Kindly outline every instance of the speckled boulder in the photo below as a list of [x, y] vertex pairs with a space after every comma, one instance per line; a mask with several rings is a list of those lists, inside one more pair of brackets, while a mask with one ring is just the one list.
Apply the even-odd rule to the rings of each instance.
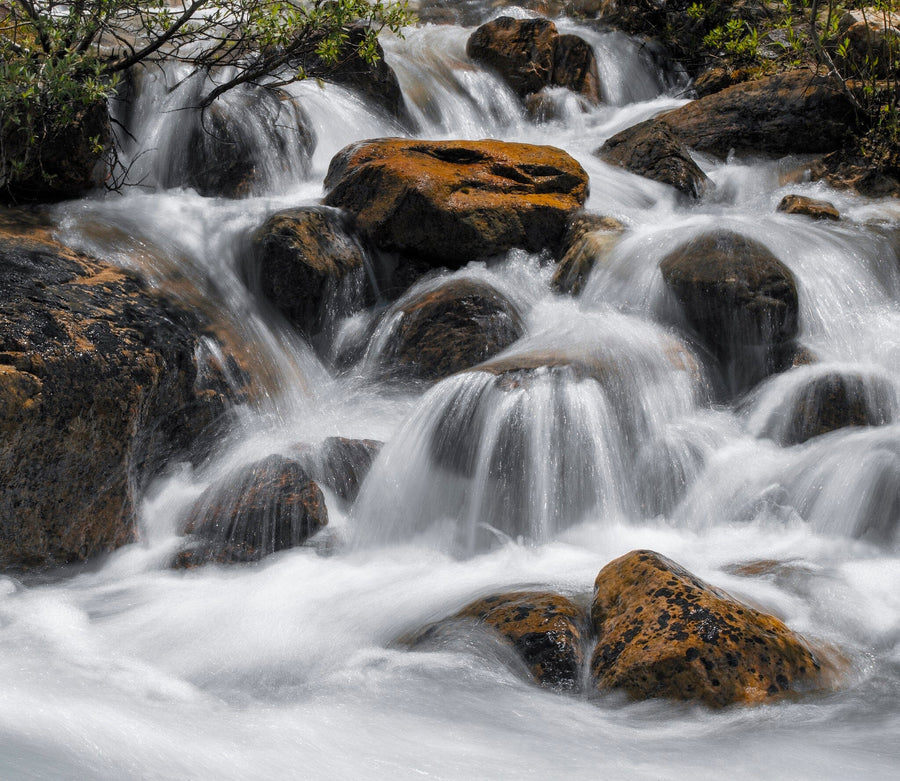
[[511, 646], [524, 663], [536, 682], [543, 686], [563, 690], [571, 690], [579, 687], [588, 624], [586, 611], [564, 596], [552, 592], [538, 591], [520, 591], [493, 595], [473, 602], [449, 618], [427, 627], [408, 643], [414, 647], [432, 644], [435, 638], [447, 639], [464, 632], [466, 628], [474, 623]]
[[786, 694], [809, 691], [822, 685], [821, 665], [803, 639], [774, 617], [758, 612], [698, 579], [673, 562], [652, 551], [636, 550], [610, 563], [597, 576], [590, 617], [598, 639], [591, 663], [591, 678], [597, 690], [621, 689], [635, 699], [661, 697], [679, 700], [695, 700], [718, 707], [735, 703], [752, 704], [768, 702]]
[[840, 220], [840, 214], [834, 205], [827, 201], [794, 194], [788, 194], [782, 199], [777, 207], [777, 211], [789, 214], [809, 216], [817, 220], [829, 220], [836, 221]]
[[515, 247], [534, 252], [556, 247], [564, 231], [567, 218], [584, 204], [588, 190], [588, 176], [581, 166], [565, 152], [553, 147], [495, 141], [430, 141], [390, 138], [365, 141], [347, 147], [334, 157], [325, 180], [326, 204], [344, 209], [353, 214], [362, 233], [379, 248], [426, 261], [432, 266], [460, 267], [472, 260], [493, 256]]

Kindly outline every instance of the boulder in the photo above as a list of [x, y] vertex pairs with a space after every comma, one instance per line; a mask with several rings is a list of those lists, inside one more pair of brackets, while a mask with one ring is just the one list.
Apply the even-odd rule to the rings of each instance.
[[325, 182], [326, 204], [343, 208], [354, 214], [358, 227], [377, 247], [430, 262], [434, 266], [458, 267], [472, 260], [492, 256], [517, 247], [533, 252], [555, 247], [563, 234], [567, 217], [582, 206], [587, 196], [588, 178], [581, 166], [566, 153], [552, 147], [487, 140], [431, 142], [407, 139], [381, 139], [350, 145], [333, 158]]
[[277, 455], [273, 455], [225, 476], [207, 489], [198, 499], [191, 510], [185, 532], [198, 538], [177, 556], [176, 564], [181, 567], [198, 565], [209, 562], [232, 563], [256, 561], [270, 554], [301, 545], [328, 523], [328, 514], [322, 492], [299, 461]]
[[339, 210], [322, 207], [309, 207], [281, 211], [271, 216], [250, 236], [251, 252], [247, 269], [248, 284], [276, 309], [305, 336], [315, 335], [339, 318], [360, 310], [374, 300], [374, 292], [368, 288], [365, 270], [366, 252], [356, 235], [350, 218]]
[[564, 596], [552, 592], [536, 591], [521, 591], [492, 595], [471, 603], [450, 618], [426, 628], [407, 643], [414, 648], [431, 645], [439, 638], [445, 641], [454, 634], [460, 634], [473, 623], [484, 628], [493, 636], [512, 647], [539, 685], [559, 690], [574, 690], [580, 688], [584, 651], [588, 623], [586, 611]]
[[556, 51], [559, 35], [554, 23], [543, 18], [516, 19], [506, 16], [501, 16], [477, 28], [468, 39], [466, 50], [468, 56], [473, 60], [494, 69], [516, 94], [523, 98], [551, 84], [556, 60]]
[[836, 221], [840, 220], [840, 214], [833, 204], [827, 201], [815, 199], [800, 195], [788, 194], [782, 199], [777, 207], [777, 211], [789, 214], [805, 215], [817, 220], [831, 220]]
[[[100, 100], [85, 106], [77, 107], [73, 117], [55, 128], [53, 116], [48, 112], [41, 117], [43, 125], [52, 129], [49, 134], [35, 141], [30, 138], [30, 132], [23, 129], [16, 131], [0, 121], [0, 203], [52, 202], [79, 197], [90, 190], [103, 185], [109, 169], [103, 160], [104, 150], [108, 149], [112, 137], [106, 100]], [[15, 170], [9, 165], [13, 160], [26, 161], [22, 170]]]
[[851, 67], [860, 68], [864, 73], [873, 75], [879, 78], [886, 78], [897, 75], [897, 60], [900, 53], [900, 13], [870, 7], [846, 10], [839, 23], [838, 31], [839, 39], [847, 41], [847, 60]]
[[595, 154], [608, 163], [622, 167], [631, 172], [671, 186], [689, 198], [699, 199], [710, 185], [709, 179], [693, 160], [689, 151], [665, 123], [648, 119], [609, 138]]
[[771, 702], [785, 695], [807, 692], [823, 686], [822, 664], [802, 638], [774, 617], [755, 610], [693, 576], [680, 566], [653, 551], [635, 550], [603, 567], [596, 579], [590, 618], [598, 639], [591, 661], [591, 680], [598, 691], [620, 689], [636, 700], [659, 697], [679, 700], [696, 700], [713, 707]]
[[578, 296], [596, 264], [601, 263], [606, 259], [618, 243], [625, 231], [625, 226], [614, 218], [595, 215], [584, 215], [591, 220], [578, 219], [571, 224], [564, 244], [567, 248], [555, 271], [550, 285], [556, 292]]
[[852, 104], [826, 77], [814, 76], [807, 71], [797, 70], [738, 84], [689, 103], [660, 117], [683, 143], [696, 150], [726, 156], [730, 151], [779, 155], [823, 153], [839, 149], [857, 124]]
[[792, 395], [785, 426], [778, 430], [773, 429], [767, 432], [784, 445], [800, 444], [812, 438], [841, 428], [859, 426], [877, 426], [893, 422], [893, 388], [888, 381], [845, 372], [831, 371], [813, 378]]
[[225, 395], [202, 382], [199, 344], [204, 337], [213, 337], [200, 317], [152, 291], [134, 274], [71, 251], [51, 238], [52, 227], [18, 213], [0, 212], [0, 482], [0, 565], [37, 566], [77, 562], [134, 540], [136, 503], [143, 488], [172, 456], [187, 454], [225, 409]]
[[302, 110], [286, 93], [246, 85], [230, 91], [218, 99], [206, 110], [188, 118], [191, 126], [184, 152], [184, 160], [179, 160], [165, 178], [165, 186], [189, 186], [203, 196], [237, 198], [252, 195], [268, 184], [268, 178], [275, 174], [272, 161], [296, 160], [308, 171], [316, 140], [308, 118]]
[[477, 365], [491, 358], [524, 335], [524, 324], [515, 306], [493, 286], [473, 280], [459, 279], [402, 301], [385, 315], [390, 331], [387, 344], [378, 357], [382, 376], [398, 379], [432, 382]]
[[721, 67], [710, 67], [699, 73], [694, 81], [694, 89], [700, 98], [713, 94], [732, 86], [753, 79], [752, 70], [746, 69], [733, 69]]
[[502, 16], [480, 26], [468, 39], [466, 52], [471, 59], [494, 69], [520, 98], [525, 99], [547, 87], [557, 86], [566, 88], [596, 104], [600, 102], [600, 83], [597, 62], [592, 48], [584, 39], [572, 34], [559, 35], [555, 23], [542, 18], [520, 19]]
[[358, 495], [362, 483], [383, 446], [382, 442], [367, 439], [363, 440], [340, 437], [329, 437], [323, 442], [319, 455], [319, 466], [314, 470], [317, 481], [331, 490], [344, 501], [352, 504]]
[[721, 363], [727, 388], [731, 393], [740, 394], [766, 376], [787, 367], [796, 349], [794, 341], [798, 331], [799, 306], [796, 281], [791, 271], [762, 244], [730, 231], [716, 230], [702, 235], [678, 247], [663, 259], [660, 266], [665, 284], [680, 304], [687, 322], [702, 342]]

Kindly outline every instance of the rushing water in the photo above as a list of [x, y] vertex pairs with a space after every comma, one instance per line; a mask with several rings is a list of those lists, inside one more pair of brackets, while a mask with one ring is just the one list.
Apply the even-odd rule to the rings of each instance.
[[[402, 131], [347, 90], [305, 82], [290, 88], [318, 140], [312, 157], [278, 153], [301, 143], [288, 128], [281, 139], [238, 100], [231, 107], [252, 139], [264, 175], [250, 198], [225, 201], [177, 188], [188, 131], [176, 120], [197, 84], [169, 90], [159, 74], [148, 75], [132, 117], [134, 138], [126, 152], [143, 187], [58, 207], [60, 234], [76, 246], [140, 270], [156, 284], [218, 314], [245, 352], [262, 393], [238, 413], [233, 431], [209, 461], [195, 468], [176, 464], [144, 497], [140, 540], [86, 569], [41, 580], [0, 579], [0, 777], [5, 778], [570, 778], [896, 778], [900, 772], [900, 419], [900, 261], [893, 235], [900, 207], [789, 181], [804, 161], [700, 161], [717, 187], [700, 204], [687, 206], [669, 188], [605, 165], [590, 153], [614, 132], [685, 101], [681, 76], [661, 73], [650, 56], [625, 36], [577, 29], [592, 43], [600, 61], [605, 103], [589, 109], [567, 94], [556, 95], [558, 119], [539, 124], [527, 119], [513, 96], [495, 77], [467, 61], [465, 28], [425, 26], [384, 43], [423, 138], [494, 138], [561, 145], [582, 163], [592, 178], [589, 210], [621, 219], [628, 231], [576, 300], [553, 293], [543, 260], [517, 251], [490, 267], [476, 263], [449, 276], [487, 281], [513, 298], [528, 331], [508, 356], [550, 351], [616, 363], [611, 378], [599, 384], [562, 369], [539, 373], [531, 384], [503, 392], [482, 372], [463, 374], [420, 393], [377, 384], [368, 368], [387, 334], [377, 334], [358, 368], [340, 375], [248, 293], [240, 271], [248, 233], [278, 208], [317, 203], [329, 159], [348, 142]], [[587, 594], [600, 567], [637, 546], [655, 549], [824, 644], [836, 646], [849, 664], [839, 691], [762, 707], [712, 712], [697, 706], [553, 694], [530, 685], [487, 649], [463, 645], [426, 653], [398, 649], [394, 639], [491, 591], [538, 585], [575, 595]], [[774, 378], [732, 406], [714, 405], [716, 378], [701, 353], [681, 336], [657, 266], [668, 249], [713, 226], [732, 228], [767, 245], [797, 275], [801, 304], [801, 340], [821, 361]], [[329, 494], [330, 524], [317, 543], [246, 567], [169, 570], [187, 510], [207, 486], [239, 465], [336, 435], [386, 441], [357, 503], [348, 509]], [[876, 427], [841, 430], [794, 445], [784, 444], [791, 409], [813, 380], [830, 372], [849, 374], [880, 416]], [[829, 198], [846, 218], [833, 225], [775, 213], [775, 206], [788, 191]], [[453, 409], [472, 410], [466, 425], [453, 423]]]

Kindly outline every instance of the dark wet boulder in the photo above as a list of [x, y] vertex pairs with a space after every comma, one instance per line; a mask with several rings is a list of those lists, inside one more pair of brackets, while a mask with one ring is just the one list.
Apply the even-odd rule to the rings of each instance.
[[618, 243], [625, 231], [625, 226], [614, 218], [597, 215], [586, 215], [591, 220], [577, 220], [571, 225], [564, 243], [565, 253], [558, 264], [551, 283], [553, 289], [563, 294], [579, 295], [594, 267], [606, 259]]
[[792, 392], [784, 426], [773, 425], [767, 428], [766, 434], [774, 437], [783, 445], [799, 444], [817, 436], [847, 427], [877, 426], [892, 422], [894, 417], [895, 395], [892, 384], [885, 379], [846, 372], [832, 371], [814, 377]]
[[678, 247], [663, 259], [660, 266], [664, 282], [679, 304], [689, 326], [720, 363], [728, 391], [736, 394], [745, 391], [764, 377], [788, 367], [796, 349], [794, 342], [798, 331], [799, 304], [796, 281], [791, 271], [762, 244], [730, 231], [716, 230], [699, 236]]
[[622, 690], [635, 699], [662, 698], [699, 701], [714, 707], [771, 702], [780, 697], [812, 691], [825, 685], [823, 665], [804, 640], [773, 616], [759, 612], [702, 581], [678, 565], [653, 551], [636, 550], [603, 567], [596, 579], [590, 617], [598, 639], [591, 661], [591, 679], [597, 691]]
[[606, 162], [619, 166], [633, 173], [671, 186], [686, 196], [696, 199], [701, 197], [710, 185], [708, 178], [694, 161], [688, 149], [669, 128], [666, 124], [655, 120], [649, 120], [626, 129], [608, 139], [595, 153]]
[[350, 315], [375, 299], [368, 285], [365, 271], [366, 253], [353, 228], [352, 220], [339, 210], [322, 207], [307, 207], [282, 211], [271, 216], [251, 236], [251, 252], [246, 271], [249, 285], [276, 309], [305, 336], [315, 335], [339, 317]]
[[224, 476], [208, 488], [195, 502], [184, 531], [195, 538], [177, 557], [176, 566], [194, 566], [210, 562], [235, 563], [256, 561], [275, 552], [299, 546], [327, 524], [328, 514], [323, 494], [299, 460], [273, 455]]
[[474, 280], [461, 279], [452, 281], [400, 302], [384, 316], [391, 329], [385, 346], [379, 357], [380, 372], [384, 377], [431, 382], [439, 380], [488, 360], [524, 335], [524, 325], [520, 314], [512, 303], [492, 285]]
[[829, 79], [811, 74], [803, 69], [734, 85], [687, 104], [660, 117], [683, 143], [696, 150], [726, 156], [730, 151], [779, 155], [830, 152], [841, 148], [856, 126], [856, 119], [851, 102]]
[[0, 212], [0, 482], [0, 565], [36, 566], [77, 562], [134, 540], [136, 503], [141, 491], [171, 458], [187, 456], [226, 409], [225, 394], [203, 382], [204, 369], [199, 362], [201, 340], [212, 336], [201, 316], [149, 289], [137, 275], [69, 250], [51, 237], [51, 227], [16, 212]]
[[[98, 100], [86, 106], [76, 106], [73, 116], [64, 123], [57, 121], [49, 114], [40, 117], [51, 130], [33, 139], [28, 127], [16, 127], [4, 121], [0, 109], [0, 148], [4, 149], [0, 162], [0, 203], [46, 203], [79, 197], [92, 189], [102, 186], [108, 173], [108, 166], [102, 158], [111, 141], [111, 131], [106, 100]], [[12, 160], [22, 164], [21, 169], [11, 167]]]
[[467, 54], [473, 60], [494, 69], [518, 96], [524, 99], [548, 87], [564, 87], [594, 103], [600, 102], [600, 81], [595, 55], [590, 45], [579, 36], [568, 34], [560, 35], [554, 23], [544, 18], [517, 19], [501, 16], [482, 25], [471, 35], [467, 43]]
[[840, 214], [833, 204], [827, 201], [815, 199], [805, 196], [790, 194], [783, 197], [776, 210], [787, 214], [808, 216], [818, 220], [829, 220], [836, 221], [840, 220]]
[[587, 197], [588, 176], [578, 163], [566, 153], [553, 147], [511, 143], [491, 140], [434, 142], [395, 138], [364, 141], [345, 148], [332, 160], [325, 182], [325, 203], [350, 211], [363, 234], [379, 248], [427, 261], [434, 266], [458, 267], [470, 261], [495, 255], [516, 247], [533, 252], [555, 247], [561, 239], [568, 216], [579, 209]]
[[520, 591], [492, 595], [471, 603], [450, 618], [432, 625], [420, 632], [408, 643], [414, 648], [439, 646], [473, 625], [484, 628], [494, 637], [513, 648], [517, 657], [524, 663], [530, 674], [539, 685], [560, 690], [572, 690], [580, 688], [584, 649], [588, 624], [586, 611], [569, 599], [559, 594], [541, 591]]
[[342, 437], [329, 437], [324, 441], [320, 450], [317, 466], [313, 468], [318, 482], [331, 490], [344, 501], [351, 503], [356, 499], [363, 481], [383, 446], [382, 442], [366, 439], [353, 439]]

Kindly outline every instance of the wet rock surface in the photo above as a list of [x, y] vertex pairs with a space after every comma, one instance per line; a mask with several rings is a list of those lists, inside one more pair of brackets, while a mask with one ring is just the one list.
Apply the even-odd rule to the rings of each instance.
[[781, 199], [776, 211], [792, 214], [808, 216], [818, 220], [827, 220], [836, 221], [840, 220], [840, 214], [834, 205], [830, 202], [799, 195], [790, 194]]
[[321, 490], [300, 461], [276, 455], [252, 464], [210, 486], [197, 501], [191, 511], [184, 532], [198, 538], [177, 556], [176, 566], [185, 567], [209, 563], [239, 563], [256, 561], [269, 554], [299, 546], [328, 523], [328, 513]]
[[660, 266], [665, 283], [681, 306], [688, 324], [721, 363], [727, 388], [734, 393], [741, 393], [763, 378], [788, 366], [796, 349], [794, 340], [798, 332], [799, 301], [796, 282], [792, 272], [762, 244], [730, 231], [719, 230], [702, 235], [680, 246], [664, 258]]
[[595, 154], [608, 163], [622, 167], [631, 172], [671, 186], [686, 196], [696, 199], [701, 197], [711, 184], [705, 174], [693, 160], [688, 149], [669, 128], [665, 123], [654, 120], [649, 120], [633, 126], [608, 139]]
[[625, 231], [625, 226], [615, 218], [596, 215], [586, 215], [571, 222], [564, 243], [567, 248], [556, 269], [551, 282], [552, 288], [558, 292], [576, 296], [580, 294], [591, 272], [598, 263], [602, 264], [618, 243]]
[[319, 466], [313, 468], [317, 481], [331, 490], [341, 499], [348, 503], [355, 501], [361, 486], [383, 446], [383, 442], [367, 439], [362, 440], [342, 437], [329, 437], [323, 442], [319, 455]]
[[339, 317], [358, 311], [373, 300], [374, 294], [367, 282], [365, 271], [366, 253], [347, 215], [338, 210], [321, 207], [310, 207], [281, 211], [271, 216], [251, 236], [251, 254], [247, 275], [250, 286], [272, 305], [303, 334], [309, 336], [316, 334]]
[[387, 317], [395, 320], [387, 346], [380, 356], [380, 372], [386, 378], [425, 381], [436, 381], [489, 359], [519, 339], [525, 331], [521, 316], [513, 304], [492, 285], [472, 280], [456, 280], [419, 295], [388, 313]]
[[591, 679], [597, 690], [621, 689], [634, 699], [661, 697], [678, 700], [696, 700], [715, 707], [738, 703], [753, 704], [768, 702], [785, 695], [811, 691], [823, 685], [822, 665], [800, 636], [795, 634], [776, 618], [752, 609], [700, 580], [670, 560], [651, 551], [634, 551], [608, 564], [597, 576], [590, 618], [598, 639], [591, 661]]
[[469, 38], [466, 49], [468, 56], [475, 61], [495, 70], [517, 95], [523, 99], [550, 86], [564, 87], [596, 104], [600, 101], [600, 81], [595, 55], [590, 45], [578, 36], [569, 34], [560, 35], [554, 22], [541, 18], [523, 19], [501, 16], [479, 27]]
[[55, 241], [39, 218], [0, 210], [0, 423], [3, 433], [0, 452], [0, 562], [6, 565], [35, 566], [80, 561], [133, 540], [136, 493], [174, 455], [187, 452], [225, 411], [223, 391], [204, 384], [195, 356], [205, 326], [199, 317], [152, 291], [134, 274], [75, 253]]
[[587, 612], [565, 596], [551, 592], [539, 591], [521, 591], [492, 595], [471, 603], [449, 618], [418, 633], [411, 644], [413, 648], [427, 645], [437, 637], [447, 638], [455, 628], [458, 633], [473, 623], [486, 628], [494, 635], [510, 645], [539, 685], [560, 690], [577, 690], [580, 686], [587, 626]]
[[824, 153], [840, 149], [856, 124], [853, 108], [847, 97], [836, 89], [826, 78], [812, 75], [807, 71], [799, 70], [737, 84], [689, 103], [659, 117], [683, 143], [694, 149], [724, 156], [731, 151], [781, 155], [793, 153]]
[[341, 151], [332, 161], [325, 182], [325, 204], [340, 207], [353, 214], [360, 230], [379, 248], [453, 268], [518, 247], [535, 253], [560, 242], [568, 216], [579, 209], [587, 197], [587, 174], [569, 155], [553, 147], [508, 143], [490, 140], [433, 142], [402, 139], [380, 139], [357, 143]]

